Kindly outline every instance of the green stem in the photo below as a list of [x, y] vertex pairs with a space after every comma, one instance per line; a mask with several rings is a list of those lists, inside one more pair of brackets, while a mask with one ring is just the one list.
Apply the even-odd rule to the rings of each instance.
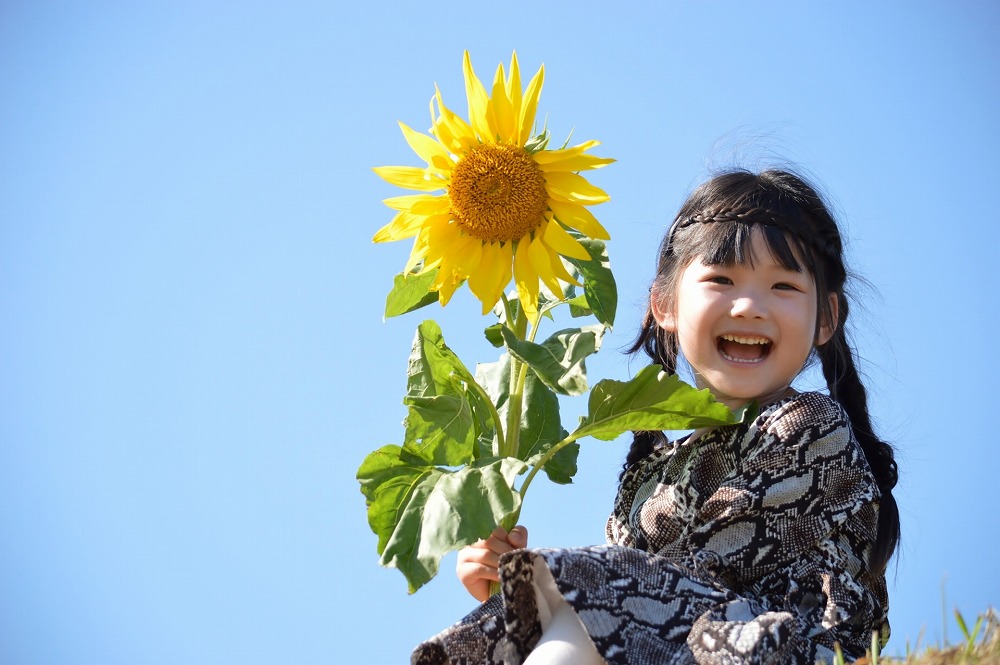
[[544, 467], [561, 449], [577, 440], [578, 437], [573, 433], [552, 446], [530, 470], [524, 480], [519, 491], [521, 498], [521, 505], [523, 505], [524, 500], [527, 490], [538, 471]]
[[[528, 368], [526, 364], [511, 355], [507, 423], [507, 436], [505, 456], [517, 458], [519, 447], [520, 422], [523, 407], [522, 403], [525, 377]], [[513, 321], [510, 320], [510, 309], [509, 304], [505, 299], [505, 310], [508, 314], [508, 326], [520, 341], [525, 339], [527, 330], [527, 321], [522, 309], [518, 309]]]
[[527, 369], [522, 362], [511, 356], [509, 396], [507, 419], [507, 446], [505, 450], [505, 457], [517, 457], [519, 446], [520, 422], [522, 410], [523, 388], [523, 383], [518, 380], [522, 373], [521, 369]]

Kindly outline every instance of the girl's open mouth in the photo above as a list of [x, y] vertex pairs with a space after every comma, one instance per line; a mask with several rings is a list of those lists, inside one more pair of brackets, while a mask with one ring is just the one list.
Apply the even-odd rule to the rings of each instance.
[[751, 364], [763, 361], [769, 354], [773, 343], [765, 337], [724, 334], [717, 339], [717, 346], [720, 353], [725, 359], [733, 362]]

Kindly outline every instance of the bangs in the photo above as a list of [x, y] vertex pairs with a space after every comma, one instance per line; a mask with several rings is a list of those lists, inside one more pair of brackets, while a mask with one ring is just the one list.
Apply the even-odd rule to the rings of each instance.
[[684, 239], [678, 238], [686, 247], [683, 253], [688, 256], [702, 256], [704, 262], [708, 265], [732, 266], [737, 265], [754, 268], [759, 257], [754, 257], [751, 240], [755, 229], [760, 231], [770, 253], [776, 262], [784, 268], [793, 272], [803, 272], [803, 259], [809, 264], [816, 265], [810, 259], [810, 251], [797, 237], [774, 225], [742, 221], [740, 222], [695, 224], [687, 227]]

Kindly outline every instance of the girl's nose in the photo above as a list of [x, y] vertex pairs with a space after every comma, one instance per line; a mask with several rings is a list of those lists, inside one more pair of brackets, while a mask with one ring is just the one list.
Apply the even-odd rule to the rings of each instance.
[[745, 293], [733, 299], [731, 310], [731, 316], [739, 318], [762, 318], [765, 314], [765, 310], [762, 299], [755, 294]]

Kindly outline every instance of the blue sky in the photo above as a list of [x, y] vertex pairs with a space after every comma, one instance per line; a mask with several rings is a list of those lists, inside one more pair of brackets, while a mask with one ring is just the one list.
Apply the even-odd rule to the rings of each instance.
[[[592, 378], [625, 378], [635, 369], [620, 352], [636, 330], [657, 241], [687, 193], [715, 167], [790, 164], [820, 183], [842, 220], [854, 269], [867, 280], [853, 321], [879, 431], [898, 446], [903, 544], [890, 584], [895, 652], [923, 633], [924, 644], [942, 639], [942, 602], [971, 616], [1000, 601], [995, 479], [1000, 460], [992, 427], [995, 317], [998, 233], [992, 201], [1000, 171], [1000, 53], [995, 2], [509, 3], [11, 2], [0, 9], [0, 660], [12, 663], [405, 663], [412, 645], [456, 620], [474, 605], [452, 575], [453, 554], [432, 583], [409, 597], [402, 574], [380, 568], [354, 473], [367, 451], [401, 439], [406, 360], [415, 325], [432, 316], [466, 364], [494, 361], [474, 299], [461, 292], [448, 308], [382, 321], [383, 298], [410, 245], [372, 245], [370, 236], [391, 217], [380, 199], [402, 193], [376, 178], [370, 166], [417, 163], [398, 130], [397, 119], [424, 130], [435, 81], [452, 109], [465, 109], [460, 56], [468, 48], [483, 79], [516, 48], [524, 72], [547, 66], [540, 109], [556, 138], [600, 139], [598, 153], [619, 160], [591, 178], [613, 197], [595, 211], [613, 236], [609, 249], [620, 292], [618, 324], [589, 370]], [[600, 543], [627, 443], [587, 440], [575, 486], [534, 485], [522, 517], [534, 546], [567, 546]], [[564, 418], [583, 413], [583, 401], [566, 400]]]

